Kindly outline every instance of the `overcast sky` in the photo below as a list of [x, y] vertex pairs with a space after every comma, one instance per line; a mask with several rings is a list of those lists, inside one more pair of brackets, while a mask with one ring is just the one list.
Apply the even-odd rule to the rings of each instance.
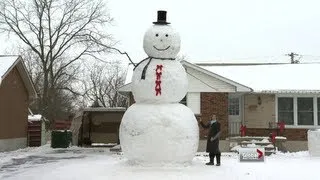
[[[146, 57], [143, 47], [143, 37], [145, 32], [157, 18], [157, 10], [167, 10], [167, 21], [180, 33], [181, 39], [181, 50], [179, 54], [187, 56], [188, 60], [192, 62], [207, 61], [215, 62], [246, 61], [281, 61], [290, 59], [284, 55], [287, 53], [294, 52], [303, 55], [302, 60], [309, 61], [320, 61], [320, 2], [316, 0], [106, 0], [111, 16], [115, 19], [114, 25], [105, 30], [112, 33], [116, 39], [120, 41], [117, 47], [124, 51], [128, 52], [134, 62], [138, 62]], [[2, 51], [4, 46], [2, 43]]]
[[147, 57], [143, 50], [142, 45], [143, 36], [145, 32], [157, 18], [157, 10], [167, 10], [167, 19], [171, 24], [181, 35], [181, 48], [180, 55], [186, 55], [190, 61], [194, 62], [201, 61], [255, 61], [263, 60], [272, 61], [278, 61], [290, 58], [283, 55], [292, 51], [297, 53], [303, 55], [302, 60], [314, 61], [316, 60], [320, 61], [320, 2], [316, 0], [203, 0], [108, 0], [107, 4], [110, 10], [111, 14], [115, 19], [115, 25], [112, 29], [114, 36], [120, 41], [118, 47], [128, 52], [135, 62]]

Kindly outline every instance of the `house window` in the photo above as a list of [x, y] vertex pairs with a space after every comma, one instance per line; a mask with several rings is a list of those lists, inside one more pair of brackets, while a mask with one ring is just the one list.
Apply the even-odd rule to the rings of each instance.
[[282, 121], [285, 122], [286, 125], [294, 125], [294, 102], [292, 97], [279, 97], [278, 100], [278, 121]]
[[[318, 119], [320, 118], [320, 98], [317, 98], [317, 115]], [[320, 125], [320, 121], [318, 120], [318, 124], [319, 125]]]
[[229, 115], [239, 115], [239, 110], [240, 112], [239, 107], [240, 104], [239, 103], [239, 98], [232, 97], [228, 99], [228, 109]]
[[301, 126], [320, 126], [320, 96], [316, 96], [312, 97], [305, 95], [301, 95], [297, 96], [292, 94], [290, 95], [280, 95], [277, 99], [277, 118], [278, 122], [283, 121], [288, 125]]
[[301, 97], [297, 98], [297, 103], [298, 121], [298, 125], [314, 125], [314, 117], [313, 110], [314, 112], [313, 103], [313, 98], [311, 97]]

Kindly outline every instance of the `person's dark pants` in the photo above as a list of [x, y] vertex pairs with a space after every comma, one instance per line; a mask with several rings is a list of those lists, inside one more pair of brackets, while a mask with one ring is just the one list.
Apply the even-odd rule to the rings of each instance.
[[221, 160], [221, 153], [215, 153], [211, 152], [209, 153], [210, 163], [214, 163], [214, 159], [216, 156], [217, 160], [217, 164], [219, 164], [220, 166]]

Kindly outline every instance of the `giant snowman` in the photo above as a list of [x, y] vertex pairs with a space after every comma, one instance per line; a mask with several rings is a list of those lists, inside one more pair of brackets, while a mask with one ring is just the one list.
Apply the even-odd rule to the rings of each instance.
[[143, 47], [148, 57], [136, 65], [132, 77], [131, 89], [135, 100], [135, 104], [131, 105], [124, 114], [120, 127], [120, 141], [122, 150], [125, 157], [131, 162], [137, 164], [157, 164], [162, 163], [185, 164], [191, 162], [197, 151], [199, 139], [199, 131], [198, 124], [193, 112], [189, 108], [184, 105], [179, 103], [187, 93], [188, 81], [185, 70], [179, 61], [175, 59], [180, 49], [180, 36], [166, 21], [166, 11], [158, 11], [158, 18], [156, 23], [147, 30], [144, 36]]

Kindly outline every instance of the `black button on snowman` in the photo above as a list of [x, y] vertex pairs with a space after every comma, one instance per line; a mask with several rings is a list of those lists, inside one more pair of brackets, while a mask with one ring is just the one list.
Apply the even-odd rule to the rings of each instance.
[[168, 163], [191, 163], [198, 149], [199, 135], [199, 128], [193, 112], [187, 107], [179, 103], [187, 93], [188, 85], [188, 80], [185, 70], [179, 61], [175, 59], [180, 49], [181, 40], [179, 35], [169, 24], [166, 20], [166, 11], [158, 11], [158, 20], [146, 32], [144, 36], [143, 47], [146, 53], [149, 57], [141, 62], [135, 67], [132, 78], [131, 89], [136, 103], [129, 107], [123, 116], [120, 128], [120, 139], [121, 147], [125, 157], [131, 162], [139, 164], [145, 163], [149, 164]]

